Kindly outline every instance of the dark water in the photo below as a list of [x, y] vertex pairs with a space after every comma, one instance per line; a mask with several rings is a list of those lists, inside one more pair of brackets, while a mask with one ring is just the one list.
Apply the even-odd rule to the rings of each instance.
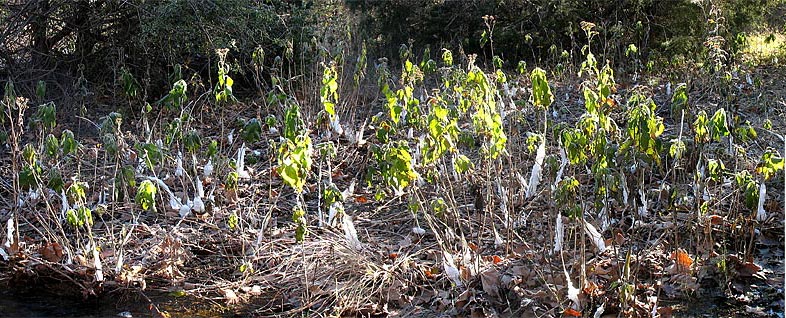
[[[186, 297], [173, 297], [164, 292], [154, 293], [147, 292], [145, 297], [135, 292], [130, 292], [123, 295], [117, 294], [86, 300], [79, 298], [60, 296], [41, 291], [27, 291], [23, 293], [13, 293], [7, 290], [0, 290], [0, 318], [9, 317], [79, 317], [83, 318], [102, 317], [151, 317], [158, 318], [162, 316], [152, 314], [151, 304], [155, 304], [156, 308], [167, 312], [170, 318], [185, 317], [243, 317], [248, 315], [238, 312], [226, 311], [204, 302]], [[699, 297], [690, 302], [676, 302], [669, 304], [675, 309], [673, 317], [767, 317], [784, 318], [783, 311], [783, 303], [781, 298], [774, 299], [775, 303], [763, 306], [763, 313], [756, 313], [748, 312], [743, 305], [735, 303], [724, 297], [707, 295], [703, 297]], [[783, 289], [777, 289], [781, 296]]]
[[155, 304], [155, 309], [165, 312], [170, 318], [189, 317], [242, 317], [246, 315], [189, 296], [175, 297], [165, 292], [155, 292], [147, 291], [143, 297], [139, 292], [131, 291], [124, 294], [119, 293], [86, 300], [79, 298], [59, 296], [42, 291], [34, 292], [15, 293], [0, 290], [0, 318], [11, 317], [76, 317], [82, 318], [103, 317], [149, 317], [160, 318], [162, 315], [154, 315], [151, 305]]
[[[99, 298], [85, 300], [79, 298], [59, 296], [52, 294], [48, 294], [44, 291], [17, 293], [12, 293], [5, 291], [0, 291], [0, 317], [78, 317], [82, 318], [101, 317], [153, 317], [149, 301], [137, 295], [110, 295]], [[173, 314], [174, 318], [182, 315]]]

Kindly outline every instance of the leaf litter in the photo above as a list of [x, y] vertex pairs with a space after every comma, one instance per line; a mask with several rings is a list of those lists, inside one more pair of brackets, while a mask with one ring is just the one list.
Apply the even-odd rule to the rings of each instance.
[[[218, 187], [216, 198], [207, 199], [201, 185], [215, 186], [213, 161], [207, 161], [203, 169], [205, 180], [197, 188], [183, 189], [171, 179], [149, 176], [163, 191], [168, 211], [141, 214], [132, 204], [110, 203], [110, 212], [93, 230], [93, 237], [121, 228], [113, 239], [98, 239], [93, 250], [74, 250], [57, 240], [44, 237], [21, 224], [14, 223], [17, 218], [9, 213], [0, 254], [7, 263], [46, 278], [65, 274], [85, 289], [176, 290], [257, 316], [297, 315], [309, 312], [331, 312], [338, 316], [427, 316], [439, 312], [458, 317], [578, 316], [670, 316], [698, 309], [684, 304], [701, 297], [742, 304], [746, 314], [768, 316], [782, 307], [783, 227], [781, 206], [769, 202], [783, 202], [783, 195], [772, 192], [758, 199], [751, 217], [762, 223], [748, 247], [732, 242], [722, 246], [714, 239], [739, 235], [740, 221], [725, 213], [726, 203], [717, 201], [714, 211], [693, 223], [690, 210], [664, 214], [655, 190], [638, 190], [638, 207], [628, 206], [627, 198], [606, 211], [613, 221], [599, 230], [589, 217], [578, 224], [556, 212], [549, 196], [536, 195], [539, 183], [562, 179], [567, 163], [563, 148], [540, 143], [533, 158], [523, 154], [517, 168], [532, 167], [529, 184], [501, 174], [500, 181], [508, 193], [524, 193], [525, 200], [511, 200], [509, 210], [528, 216], [524, 228], [504, 221], [503, 211], [484, 213], [488, 206], [507, 200], [486, 187], [474, 194], [461, 184], [422, 189], [424, 194], [438, 196], [445, 191], [456, 191], [451, 212], [463, 215], [459, 219], [447, 213], [430, 222], [423, 214], [412, 215], [404, 199], [377, 200], [363, 187], [346, 204], [340, 228], [313, 228], [309, 239], [297, 244], [287, 214], [293, 205], [291, 192], [283, 191], [272, 175], [276, 169], [263, 161], [246, 168], [246, 151], [267, 146], [242, 144], [237, 151], [241, 181], [238, 191]], [[360, 144], [341, 145], [344, 154], [333, 167], [344, 167], [343, 175], [355, 175], [366, 154]], [[544, 159], [551, 155], [560, 157], [557, 177], [545, 170]], [[695, 245], [681, 244], [696, 238], [679, 236], [697, 228], [704, 234]], [[494, 183], [479, 173], [466, 181], [473, 186]], [[233, 212], [242, 217], [240, 223], [231, 229], [226, 220]], [[306, 205], [313, 208], [320, 204], [313, 195], [306, 195]], [[189, 205], [186, 194], [190, 191], [195, 197]], [[525, 154], [525, 150], [512, 148], [509, 152]], [[255, 182], [271, 176], [267, 185]], [[336, 180], [348, 188], [350, 180]], [[758, 192], [767, 194], [763, 182]], [[517, 167], [501, 167], [506, 173]], [[627, 196], [627, 179], [622, 184]], [[65, 209], [69, 200], [61, 199]], [[190, 205], [189, 213], [180, 210]]]

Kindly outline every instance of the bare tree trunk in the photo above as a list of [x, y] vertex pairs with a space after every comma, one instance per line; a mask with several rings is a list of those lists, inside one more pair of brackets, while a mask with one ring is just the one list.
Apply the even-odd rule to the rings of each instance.
[[74, 6], [74, 11], [73, 15], [74, 19], [74, 26], [76, 34], [76, 54], [79, 59], [83, 60], [93, 52], [96, 41], [96, 36], [94, 35], [92, 15], [92, 9], [90, 2], [86, 0], [80, 0], [73, 4]]
[[47, 35], [48, 27], [48, 18], [51, 5], [49, 0], [38, 0], [36, 4], [33, 5], [33, 9], [31, 13], [31, 28], [32, 32], [31, 43], [32, 52], [31, 53], [32, 65], [37, 66], [46, 65], [48, 60], [49, 50], [50, 46]]

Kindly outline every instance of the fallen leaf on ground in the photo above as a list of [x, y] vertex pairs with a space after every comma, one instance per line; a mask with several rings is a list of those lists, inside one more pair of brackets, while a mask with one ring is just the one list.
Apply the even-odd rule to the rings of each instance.
[[480, 276], [483, 290], [488, 294], [493, 297], [499, 297], [499, 272], [493, 267], [481, 273]]
[[673, 310], [671, 306], [666, 306], [662, 307], [659, 307], [657, 310], [658, 314], [663, 318], [668, 318], [672, 317], [673, 313]]
[[571, 308], [567, 308], [563, 313], [563, 316], [566, 317], [581, 317], [581, 312]]
[[689, 254], [684, 251], [684, 250], [680, 249], [672, 254], [672, 257], [675, 261], [676, 266], [677, 264], [677, 269], [681, 271], [689, 271], [693, 262], [693, 261]]
[[724, 220], [725, 219], [721, 216], [717, 215], [710, 215], [706, 217], [710, 222], [713, 225], [719, 225], [723, 224]]
[[46, 244], [41, 248], [40, 253], [45, 260], [52, 262], [57, 262], [61, 261], [64, 255], [63, 248], [59, 243], [55, 242], [51, 242]]

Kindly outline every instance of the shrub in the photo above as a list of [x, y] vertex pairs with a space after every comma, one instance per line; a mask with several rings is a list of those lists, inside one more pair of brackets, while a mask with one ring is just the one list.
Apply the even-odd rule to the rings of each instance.
[[604, 53], [610, 58], [624, 57], [625, 48], [632, 43], [646, 52], [654, 48], [667, 55], [680, 54], [700, 49], [706, 36], [710, 8], [713, 3], [724, 18], [724, 36], [746, 31], [764, 22], [771, 9], [778, 4], [783, 5], [784, 0], [724, 0], [705, 3], [687, 0], [662, 1], [658, 0], [623, 0], [619, 1], [583, 0], [506, 1], [498, 0], [464, 1], [424, 0], [393, 0], [389, 1], [347, 1], [350, 7], [363, 14], [363, 27], [368, 37], [376, 39], [377, 48], [384, 56], [394, 56], [398, 46], [411, 40], [418, 46], [429, 44], [455, 48], [461, 45], [466, 52], [490, 52], [490, 47], [482, 46], [481, 35], [486, 29], [482, 16], [494, 16], [494, 51], [506, 60], [526, 58], [543, 59], [554, 58], [565, 49], [575, 58], [582, 56], [578, 51], [585, 42], [579, 24], [582, 20], [597, 24], [600, 49], [595, 52]]

